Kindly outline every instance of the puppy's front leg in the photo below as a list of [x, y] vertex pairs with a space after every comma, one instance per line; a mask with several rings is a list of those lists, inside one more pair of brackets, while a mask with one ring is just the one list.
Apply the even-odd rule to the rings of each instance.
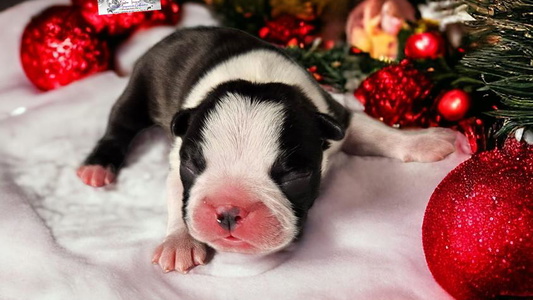
[[178, 168], [173, 168], [169, 173], [167, 180], [167, 190], [168, 216], [167, 234], [165, 240], [155, 249], [152, 261], [155, 264], [159, 264], [163, 271], [168, 272], [175, 270], [181, 273], [186, 273], [191, 269], [206, 262], [206, 246], [191, 237], [185, 224], [182, 215], [182, 207], [183, 187], [181, 182]]
[[349, 154], [356, 155], [376, 155], [395, 158], [405, 161], [431, 162], [441, 160], [455, 150], [454, 143], [456, 136], [455, 132], [451, 129], [439, 128], [433, 128], [410, 130], [401, 130], [390, 127], [377, 120], [374, 119], [361, 112], [362, 113], [353, 113], [343, 146], [343, 151]]

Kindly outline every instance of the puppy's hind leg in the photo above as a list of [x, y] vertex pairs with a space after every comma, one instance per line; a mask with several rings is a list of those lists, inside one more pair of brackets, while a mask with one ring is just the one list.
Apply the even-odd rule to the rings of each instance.
[[145, 94], [145, 87], [139, 75], [134, 73], [131, 78], [127, 87], [112, 108], [108, 123], [107, 128], [103, 136], [81, 166], [77, 169], [77, 175], [85, 184], [96, 187], [104, 186], [114, 181], [117, 173], [124, 162], [126, 154], [130, 144], [135, 136], [142, 130], [153, 125], [153, 122], [150, 117], [147, 101]]
[[454, 143], [456, 136], [455, 132], [451, 129], [439, 128], [434, 128], [407, 130], [401, 130], [390, 127], [377, 120], [374, 119], [361, 112], [362, 113], [353, 113], [343, 146], [343, 151], [349, 154], [356, 155], [367, 155], [382, 156], [394, 158], [407, 162], [413, 161], [422, 162], [431, 162], [441, 160], [455, 150]]

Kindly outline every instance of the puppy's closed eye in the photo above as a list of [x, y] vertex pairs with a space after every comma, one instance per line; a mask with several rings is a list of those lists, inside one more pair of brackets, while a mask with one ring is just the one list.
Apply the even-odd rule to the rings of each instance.
[[196, 166], [193, 163], [189, 162], [181, 162], [180, 167], [180, 175], [182, 180], [185, 181], [190, 182], [194, 180], [199, 174], [200, 172]]
[[282, 177], [280, 183], [281, 188], [285, 193], [289, 195], [296, 196], [300, 194], [305, 193], [309, 187], [311, 183], [311, 178], [312, 172], [290, 172]]

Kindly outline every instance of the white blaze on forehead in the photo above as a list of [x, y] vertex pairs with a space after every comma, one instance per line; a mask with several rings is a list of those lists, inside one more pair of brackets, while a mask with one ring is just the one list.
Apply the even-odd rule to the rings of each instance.
[[262, 49], [263, 50], [254, 50], [231, 58], [219, 64], [205, 74], [194, 86], [184, 102], [184, 107], [189, 108], [196, 107], [205, 97], [210, 90], [214, 87], [225, 82], [239, 79], [257, 83], [283, 83], [300, 87], [303, 91], [312, 101], [319, 111], [324, 113], [328, 113], [328, 106], [318, 86], [314, 83], [305, 70], [293, 61], [274, 51]]
[[252, 102], [252, 99], [240, 95], [230, 94], [222, 99], [208, 115], [202, 133], [202, 149], [209, 172], [235, 173], [231, 175], [244, 175], [254, 171], [267, 176], [270, 168], [280, 153], [279, 141], [284, 117], [283, 104], [270, 102]]

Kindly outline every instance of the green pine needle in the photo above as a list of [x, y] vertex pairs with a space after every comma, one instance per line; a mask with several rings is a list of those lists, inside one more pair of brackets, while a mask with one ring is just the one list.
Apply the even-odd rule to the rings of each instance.
[[[490, 90], [501, 98], [499, 109], [486, 113], [496, 118], [504, 120], [502, 128], [498, 131], [497, 135], [507, 134], [512, 131], [522, 127], [533, 128], [533, 1], [529, 0], [507, 1], [499, 0], [461, 0], [464, 4], [468, 5], [468, 10], [475, 20], [467, 23], [471, 29], [469, 38], [481, 46], [463, 57], [459, 71], [469, 77], [482, 81], [484, 86], [478, 90]], [[461, 78], [457, 80], [465, 80]]]

